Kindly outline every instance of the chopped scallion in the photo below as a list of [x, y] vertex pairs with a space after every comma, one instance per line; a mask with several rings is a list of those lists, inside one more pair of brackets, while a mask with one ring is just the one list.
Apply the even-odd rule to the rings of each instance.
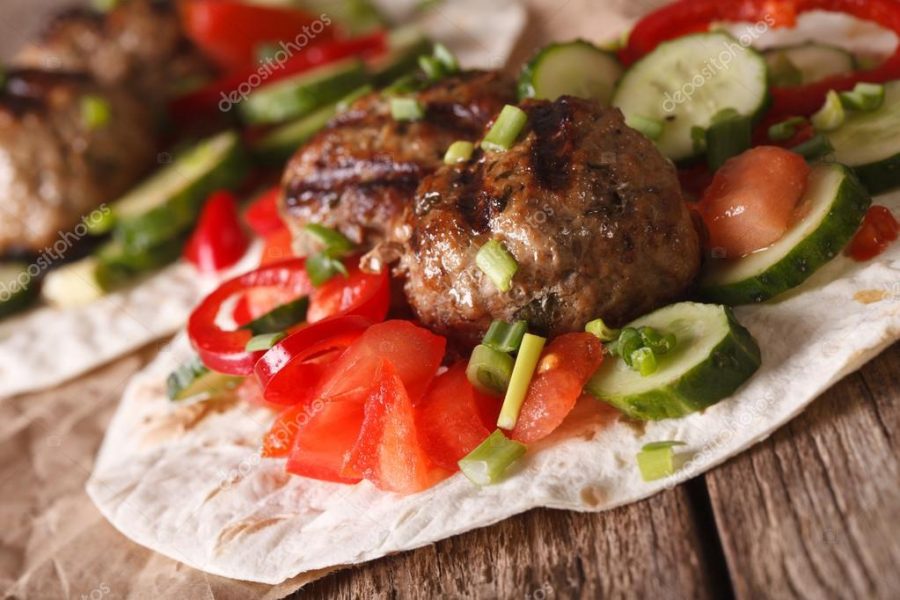
[[309, 298], [305, 296], [281, 305], [241, 326], [241, 329], [249, 330], [253, 335], [268, 334], [280, 332], [306, 320], [309, 303]]
[[618, 338], [614, 344], [610, 345], [610, 351], [619, 356], [630, 366], [632, 366], [631, 358], [634, 352], [643, 346], [643, 341], [638, 331], [634, 328], [630, 327], [626, 327], [620, 333]]
[[433, 56], [437, 61], [443, 65], [445, 72], [450, 73], [454, 73], [458, 72], [460, 68], [458, 60], [455, 56], [447, 47], [440, 43], [435, 43], [433, 51]]
[[656, 372], [658, 367], [655, 354], [651, 348], [645, 346], [634, 351], [630, 356], [630, 361], [634, 369], [638, 371], [643, 376], [648, 376]]
[[640, 335], [644, 346], [649, 348], [657, 355], [662, 355], [667, 353], [674, 349], [677, 341], [676, 336], [671, 333], [663, 335], [653, 328], [644, 326], [638, 329]]
[[840, 127], [845, 122], [846, 114], [840, 96], [836, 91], [830, 90], [827, 95], [825, 103], [822, 108], [810, 118], [815, 128], [820, 131], [832, 131]]
[[307, 273], [311, 282], [315, 287], [319, 287], [340, 273], [346, 277], [349, 276], [348, 270], [341, 260], [326, 250], [312, 255], [308, 257], [305, 264]]
[[712, 171], [716, 171], [729, 159], [742, 153], [751, 147], [752, 141], [752, 118], [740, 114], [734, 109], [729, 108], [721, 111], [714, 116], [711, 124], [705, 133], [705, 143], [708, 165]]
[[418, 64], [429, 80], [434, 81], [440, 80], [446, 74], [444, 65], [439, 60], [432, 56], [423, 55], [418, 57]]
[[500, 481], [509, 467], [524, 455], [526, 451], [525, 445], [506, 438], [502, 431], [496, 430], [458, 463], [461, 471], [466, 477], [478, 486], [490, 485]]
[[474, 349], [470, 358], [466, 372], [469, 382], [482, 392], [492, 395], [503, 395], [507, 390], [514, 366], [514, 359], [508, 354], [485, 345], [478, 345]]
[[468, 161], [471, 157], [474, 151], [474, 144], [467, 141], [456, 141], [450, 145], [445, 154], [444, 159], [444, 164], [450, 165], [462, 162]]
[[664, 121], [649, 118], [638, 115], [631, 115], [626, 118], [626, 125], [633, 129], [637, 130], [651, 140], [658, 140], [663, 133]]
[[801, 155], [808, 160], [814, 160], [832, 153], [834, 149], [827, 137], [821, 134], [816, 134], [814, 137], [792, 148], [791, 151]]
[[785, 141], [790, 139], [797, 133], [797, 129], [802, 125], [806, 123], [806, 119], [799, 117], [794, 117], [772, 125], [768, 130], [768, 136], [771, 141]]
[[425, 117], [425, 112], [424, 108], [416, 98], [408, 97], [394, 97], [390, 99], [390, 108], [392, 117], [398, 121], [415, 121], [420, 120]]
[[514, 428], [516, 423], [530, 383], [541, 356], [542, 351], [546, 342], [545, 338], [526, 333], [520, 346], [498, 420], [497, 424], [499, 428], [510, 430]]
[[769, 80], [772, 85], [778, 87], [785, 87], [801, 85], [803, 82], [803, 76], [802, 72], [790, 59], [785, 52], [779, 52], [770, 59], [768, 66], [768, 70]]
[[518, 264], [510, 252], [499, 242], [492, 239], [480, 248], [476, 256], [476, 264], [480, 270], [486, 274], [500, 291], [505, 293], [511, 289], [511, 282], [518, 269]]
[[422, 89], [428, 82], [422, 78], [418, 77], [414, 74], [408, 74], [398, 78], [383, 90], [386, 95], [393, 96], [415, 92]]
[[354, 244], [345, 236], [335, 229], [329, 228], [319, 224], [311, 223], [304, 226], [304, 231], [315, 239], [324, 249], [329, 251], [334, 256], [346, 255], [354, 250]]
[[849, 92], [841, 92], [839, 95], [842, 105], [846, 108], [859, 111], [871, 111], [879, 109], [885, 100], [885, 89], [883, 85], [867, 83], [857, 83], [854, 89]]
[[501, 352], [516, 352], [519, 348], [523, 338], [527, 330], [527, 322], [522, 320], [511, 323], [495, 319], [492, 323], [481, 343]]
[[284, 332], [276, 332], [256, 335], [249, 340], [246, 345], [245, 350], [249, 352], [270, 350], [269, 349], [287, 336]]
[[87, 95], [81, 98], [81, 113], [83, 122], [86, 127], [91, 130], [95, 130], [104, 126], [108, 123], [111, 116], [111, 109], [109, 104], [104, 98], [94, 95]]
[[692, 126], [690, 133], [694, 152], [699, 154], [706, 152], [706, 129], [699, 126]]
[[93, 8], [99, 12], [108, 12], [114, 8], [119, 4], [120, 0], [91, 0], [91, 4]]
[[598, 318], [588, 323], [585, 327], [585, 331], [594, 335], [603, 342], [610, 342], [616, 340], [619, 335], [620, 331], [609, 327], [605, 323], [602, 319]]
[[513, 145], [527, 123], [527, 114], [521, 109], [512, 105], [505, 105], [501, 112], [481, 143], [481, 147], [488, 151], [506, 151]]
[[673, 441], [647, 443], [636, 456], [643, 481], [654, 481], [672, 475], [675, 471], [673, 446], [685, 445], [683, 442]]

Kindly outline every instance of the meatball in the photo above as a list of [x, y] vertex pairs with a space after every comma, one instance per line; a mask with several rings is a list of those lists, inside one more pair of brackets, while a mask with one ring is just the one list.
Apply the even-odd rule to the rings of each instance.
[[[413, 209], [406, 214], [410, 231], [400, 269], [407, 275], [406, 295], [421, 322], [463, 343], [477, 343], [493, 319], [527, 320], [532, 328], [549, 336], [580, 330], [589, 320], [600, 317], [615, 327], [682, 296], [697, 276], [701, 256], [698, 236], [682, 197], [674, 165], [660, 154], [651, 141], [626, 126], [621, 113], [586, 100], [566, 96], [554, 101], [526, 101], [521, 108], [528, 114], [528, 125], [519, 142], [506, 152], [478, 152], [465, 164], [443, 167], [420, 184]], [[519, 264], [510, 291], [502, 293], [476, 265], [477, 250], [491, 239], [501, 242]]]
[[302, 243], [302, 227], [308, 223], [318, 223], [338, 229], [353, 241], [367, 247], [395, 237], [395, 229], [401, 223], [404, 210], [410, 205], [421, 178], [439, 168], [447, 148], [456, 140], [475, 140], [505, 104], [514, 102], [514, 84], [498, 73], [474, 71], [447, 78], [416, 94], [425, 112], [424, 119], [412, 122], [395, 120], [391, 115], [389, 98], [379, 93], [371, 94], [359, 100], [336, 118], [293, 157], [284, 174], [283, 215]]
[[53, 19], [41, 38], [23, 48], [14, 60], [14, 64], [22, 68], [88, 73], [103, 85], [127, 85], [142, 99], [161, 100], [174, 94], [185, 80], [209, 75], [212, 69], [185, 36], [173, 3], [167, 0], [126, 0], [105, 14], [82, 8], [66, 10]]
[[[9, 71], [0, 94], [0, 208], [0, 253], [17, 252], [38, 252], [53, 242], [57, 235], [72, 229], [87, 212], [125, 192], [155, 162], [156, 146], [151, 116], [144, 105], [123, 91], [100, 87], [85, 76], [61, 73], [26, 71]], [[84, 102], [92, 102], [108, 112], [105, 122], [92, 124], [85, 119]]]

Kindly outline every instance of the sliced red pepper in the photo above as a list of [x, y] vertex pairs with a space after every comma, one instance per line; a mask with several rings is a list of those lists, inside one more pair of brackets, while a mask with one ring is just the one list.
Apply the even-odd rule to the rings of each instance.
[[281, 186], [279, 185], [271, 188], [254, 200], [244, 213], [244, 219], [248, 225], [258, 236], [265, 238], [273, 234], [284, 230], [286, 226], [280, 215], [278, 204], [282, 191]]
[[337, 275], [317, 289], [311, 300], [308, 315], [310, 323], [329, 317], [342, 314], [352, 314], [362, 316], [373, 322], [380, 322], [385, 319], [390, 305], [390, 278], [386, 269], [375, 275], [363, 271], [358, 267], [359, 260], [355, 257], [345, 261], [348, 272], [347, 276]]
[[[250, 82], [260, 77], [260, 65], [256, 65], [233, 70], [223, 77], [176, 99], [170, 104], [169, 111], [173, 118], [182, 123], [198, 117], [206, 117], [219, 111], [229, 111], [236, 102], [242, 99], [240, 95]], [[384, 53], [388, 48], [385, 33], [380, 31], [375, 33], [351, 39], [330, 41], [319, 43], [291, 56], [266, 75], [265, 83], [269, 84], [351, 56], [374, 57]]]
[[229, 331], [222, 328], [217, 319], [224, 303], [235, 296], [256, 288], [274, 287], [286, 290], [294, 298], [311, 294], [313, 287], [307, 276], [304, 259], [294, 259], [260, 268], [227, 281], [205, 298], [189, 317], [187, 330], [191, 343], [205, 365], [214, 371], [235, 375], [250, 375], [257, 360], [262, 356], [263, 352], [249, 352], [244, 349], [252, 335], [250, 331], [241, 329]]
[[889, 209], [883, 206], [876, 205], [869, 208], [861, 227], [848, 246], [846, 253], [855, 260], [861, 262], [869, 260], [884, 252], [898, 237], [900, 226]]
[[282, 261], [295, 256], [293, 249], [293, 235], [286, 227], [265, 238], [260, 264], [264, 265]]
[[239, 217], [236, 198], [228, 191], [220, 191], [211, 195], [204, 206], [196, 227], [184, 249], [184, 257], [203, 273], [214, 273], [231, 266], [238, 262], [246, 252], [250, 242], [243, 228]]
[[314, 396], [320, 379], [331, 361], [318, 360], [324, 355], [336, 360], [335, 350], [343, 351], [361, 336], [371, 323], [364, 318], [356, 316], [329, 319], [301, 328], [275, 345], [262, 356], [256, 364], [254, 370], [263, 390], [264, 399], [270, 403], [288, 405], [308, 403]]

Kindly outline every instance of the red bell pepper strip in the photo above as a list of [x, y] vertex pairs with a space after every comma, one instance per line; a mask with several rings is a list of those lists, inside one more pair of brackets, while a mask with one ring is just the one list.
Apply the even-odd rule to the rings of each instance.
[[216, 322], [224, 303], [236, 295], [244, 294], [249, 290], [262, 287], [278, 287], [289, 291], [295, 298], [310, 294], [314, 288], [306, 275], [304, 259], [293, 259], [260, 268], [227, 281], [203, 300], [190, 316], [187, 329], [188, 337], [203, 363], [212, 370], [223, 373], [244, 376], [252, 374], [254, 365], [264, 352], [246, 352], [245, 347], [252, 335], [249, 330], [239, 329], [230, 331], [224, 329]]
[[242, 94], [249, 93], [252, 82], [265, 76], [264, 83], [269, 84], [351, 56], [373, 57], [381, 54], [387, 50], [387, 39], [383, 30], [375, 33], [351, 39], [327, 41], [311, 46], [279, 63], [274, 61], [269, 67], [265, 63], [248, 66], [233, 70], [221, 78], [197, 90], [188, 93], [175, 99], [169, 106], [170, 115], [177, 121], [185, 122], [197, 117], [208, 116], [218, 110], [228, 112], [237, 100], [243, 99]]
[[204, 273], [214, 273], [233, 265], [245, 254], [250, 242], [242, 227], [237, 208], [237, 199], [228, 191], [219, 191], [211, 195], [206, 202], [196, 227], [184, 249], [184, 257]]
[[285, 225], [278, 210], [278, 203], [281, 193], [281, 186], [273, 186], [253, 201], [244, 214], [244, 219], [250, 228], [259, 236], [265, 238], [272, 234], [284, 229]]

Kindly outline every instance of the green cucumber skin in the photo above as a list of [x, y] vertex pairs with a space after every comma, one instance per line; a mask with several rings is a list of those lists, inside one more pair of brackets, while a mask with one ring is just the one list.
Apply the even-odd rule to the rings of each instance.
[[188, 362], [180, 366], [167, 377], [166, 383], [167, 395], [171, 401], [180, 401], [204, 393], [213, 394], [217, 392], [233, 389], [243, 378], [223, 374], [212, 371], [202, 363], [199, 357], [195, 357]]
[[639, 394], [613, 397], [603, 397], [594, 390], [589, 382], [587, 390], [597, 398], [614, 406], [631, 418], [639, 420], [659, 420], [682, 417], [713, 405], [732, 394], [757, 371], [761, 363], [761, 353], [758, 345], [748, 330], [738, 323], [731, 309], [726, 306], [725, 310], [731, 331], [713, 350], [710, 356], [713, 360], [706, 360], [689, 371], [671, 385]]
[[407, 46], [390, 50], [390, 54], [384, 61], [379, 63], [371, 76], [374, 87], [379, 88], [389, 85], [399, 78], [417, 70], [419, 56], [430, 54], [434, 44], [429, 38], [422, 37]]
[[147, 212], [133, 217], [118, 217], [112, 236], [132, 252], [144, 252], [178, 236], [193, 226], [207, 197], [216, 190], [236, 188], [244, 178], [249, 168], [250, 161], [239, 142], [226, 155], [222, 162], [206, 175], [199, 178], [172, 198]]
[[26, 287], [12, 294], [4, 301], [0, 301], [0, 318], [5, 318], [23, 311], [30, 307], [36, 302], [39, 297], [39, 285], [37, 280], [31, 279]]
[[262, 164], [271, 165], [279, 165], [290, 159], [296, 151], [327, 125], [336, 113], [336, 107], [332, 105], [313, 113], [294, 122], [281, 126], [269, 133], [256, 145], [251, 149], [256, 161]]
[[114, 241], [107, 244], [100, 248], [96, 254], [98, 262], [97, 271], [97, 277], [105, 289], [110, 289], [119, 287], [146, 273], [157, 270], [174, 262], [180, 257], [183, 247], [183, 239], [167, 240], [156, 246], [136, 252], [125, 246]]
[[760, 275], [730, 284], [711, 286], [700, 285], [700, 295], [705, 301], [729, 305], [737, 305], [759, 303], [775, 297], [803, 283], [816, 271], [837, 256], [855, 235], [871, 203], [871, 196], [849, 169], [842, 165], [837, 165], [843, 172], [845, 177], [837, 192], [838, 198], [820, 226], [783, 258]]
[[280, 81], [272, 84], [271, 89], [261, 88], [249, 96], [238, 106], [241, 117], [247, 124], [273, 124], [304, 116], [322, 106], [338, 101], [343, 97], [369, 82], [363, 63], [359, 62], [350, 68], [320, 81], [303, 83], [305, 74], [298, 77], [295, 86], [291, 87], [291, 80]]
[[[614, 54], [609, 52], [605, 52], [589, 42], [581, 38], [568, 42], [560, 42], [551, 44], [541, 49], [523, 68], [517, 82], [517, 93], [520, 101], [529, 98], [533, 98], [536, 94], [536, 90], [533, 84], [535, 73], [544, 59], [552, 53], [562, 48], [570, 46], [579, 45], [600, 52], [607, 54], [611, 57], [615, 58]], [[618, 82], [611, 86], [610, 98], [606, 100], [608, 104], [616, 89]], [[624, 74], [624, 67], [619, 78]]]
[[853, 171], [870, 194], [875, 195], [890, 191], [900, 186], [900, 153], [880, 161], [855, 167], [851, 167]]

